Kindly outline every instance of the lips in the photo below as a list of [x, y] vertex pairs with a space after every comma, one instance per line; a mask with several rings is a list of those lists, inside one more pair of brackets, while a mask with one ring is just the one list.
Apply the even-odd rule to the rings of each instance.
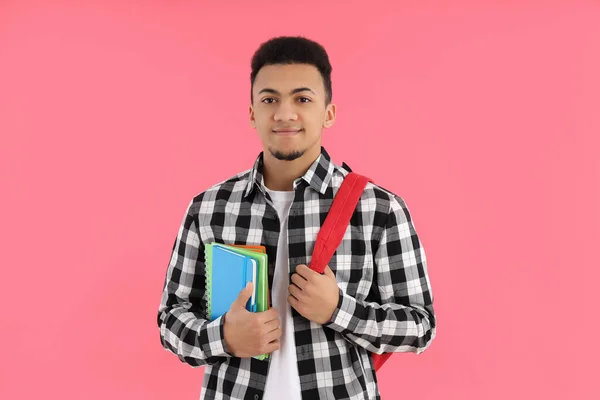
[[285, 136], [291, 136], [296, 134], [302, 131], [302, 129], [288, 128], [285, 128], [281, 129], [274, 129], [273, 131], [276, 135]]

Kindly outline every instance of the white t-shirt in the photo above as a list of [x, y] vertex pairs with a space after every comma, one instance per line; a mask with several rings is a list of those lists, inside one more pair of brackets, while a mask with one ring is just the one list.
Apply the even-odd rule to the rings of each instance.
[[263, 400], [279, 400], [283, 399], [296, 400], [301, 400], [301, 392], [297, 361], [293, 323], [290, 306], [287, 300], [288, 295], [289, 277], [288, 248], [287, 231], [289, 210], [294, 197], [294, 191], [274, 191], [266, 188], [275, 206], [281, 224], [271, 297], [273, 307], [278, 311], [281, 325], [282, 334], [280, 338], [280, 349], [270, 354], [270, 363]]

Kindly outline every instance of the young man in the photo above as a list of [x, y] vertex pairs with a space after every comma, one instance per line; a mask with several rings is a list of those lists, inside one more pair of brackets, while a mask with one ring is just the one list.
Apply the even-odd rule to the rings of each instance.
[[[262, 141], [263, 149], [252, 168], [214, 186], [193, 198], [188, 207], [173, 248], [158, 314], [161, 344], [193, 367], [206, 365], [201, 399], [379, 399], [379, 392], [370, 354], [389, 352], [424, 352], [435, 336], [436, 325], [425, 255], [404, 200], [396, 195], [370, 182], [362, 195], [342, 242], [322, 276], [308, 268], [316, 236], [349, 169], [335, 165], [321, 144], [322, 129], [334, 124], [336, 109], [332, 103], [331, 68], [327, 54], [319, 44], [301, 37], [279, 37], [262, 44], [252, 59], [250, 122]], [[251, 285], [241, 292], [236, 302], [224, 316], [208, 322], [205, 309], [204, 245], [212, 242], [266, 246], [269, 259], [269, 286], [273, 308], [263, 313], [249, 313], [244, 307], [253, 290]], [[251, 356], [271, 352], [268, 360], [260, 361]]]

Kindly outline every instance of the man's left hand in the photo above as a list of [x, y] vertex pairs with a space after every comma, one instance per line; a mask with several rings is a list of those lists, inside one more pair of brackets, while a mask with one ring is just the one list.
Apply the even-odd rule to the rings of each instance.
[[312, 321], [321, 324], [329, 322], [337, 306], [339, 299], [339, 288], [333, 271], [327, 266], [323, 275], [312, 270], [304, 264], [299, 264], [296, 269], [296, 273], [291, 276], [292, 284], [289, 285], [288, 292], [289, 290], [288, 300], [289, 304], [303, 316]]

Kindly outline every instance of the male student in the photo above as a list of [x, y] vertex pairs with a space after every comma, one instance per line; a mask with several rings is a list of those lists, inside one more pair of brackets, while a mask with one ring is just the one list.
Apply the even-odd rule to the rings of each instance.
[[[326, 50], [316, 42], [300, 37], [278, 37], [263, 43], [252, 57], [250, 123], [256, 130], [264, 148], [252, 168], [214, 186], [194, 197], [189, 204], [173, 248], [158, 313], [161, 343], [182, 361], [194, 367], [207, 365], [200, 399], [380, 399], [370, 352], [424, 352], [435, 337], [436, 325], [425, 254], [403, 198], [370, 182], [362, 195], [342, 242], [322, 275], [308, 268], [316, 236], [350, 167], [335, 165], [321, 144], [322, 130], [335, 122], [336, 108], [332, 102], [331, 67]], [[269, 283], [273, 308], [263, 313], [250, 313], [244, 307], [253, 290], [252, 284], [245, 288], [226, 314], [211, 321], [206, 319], [204, 245], [211, 242], [266, 246], [269, 262]], [[251, 357], [267, 352], [272, 355], [264, 362]], [[369, 140], [368, 131], [347, 140]]]

